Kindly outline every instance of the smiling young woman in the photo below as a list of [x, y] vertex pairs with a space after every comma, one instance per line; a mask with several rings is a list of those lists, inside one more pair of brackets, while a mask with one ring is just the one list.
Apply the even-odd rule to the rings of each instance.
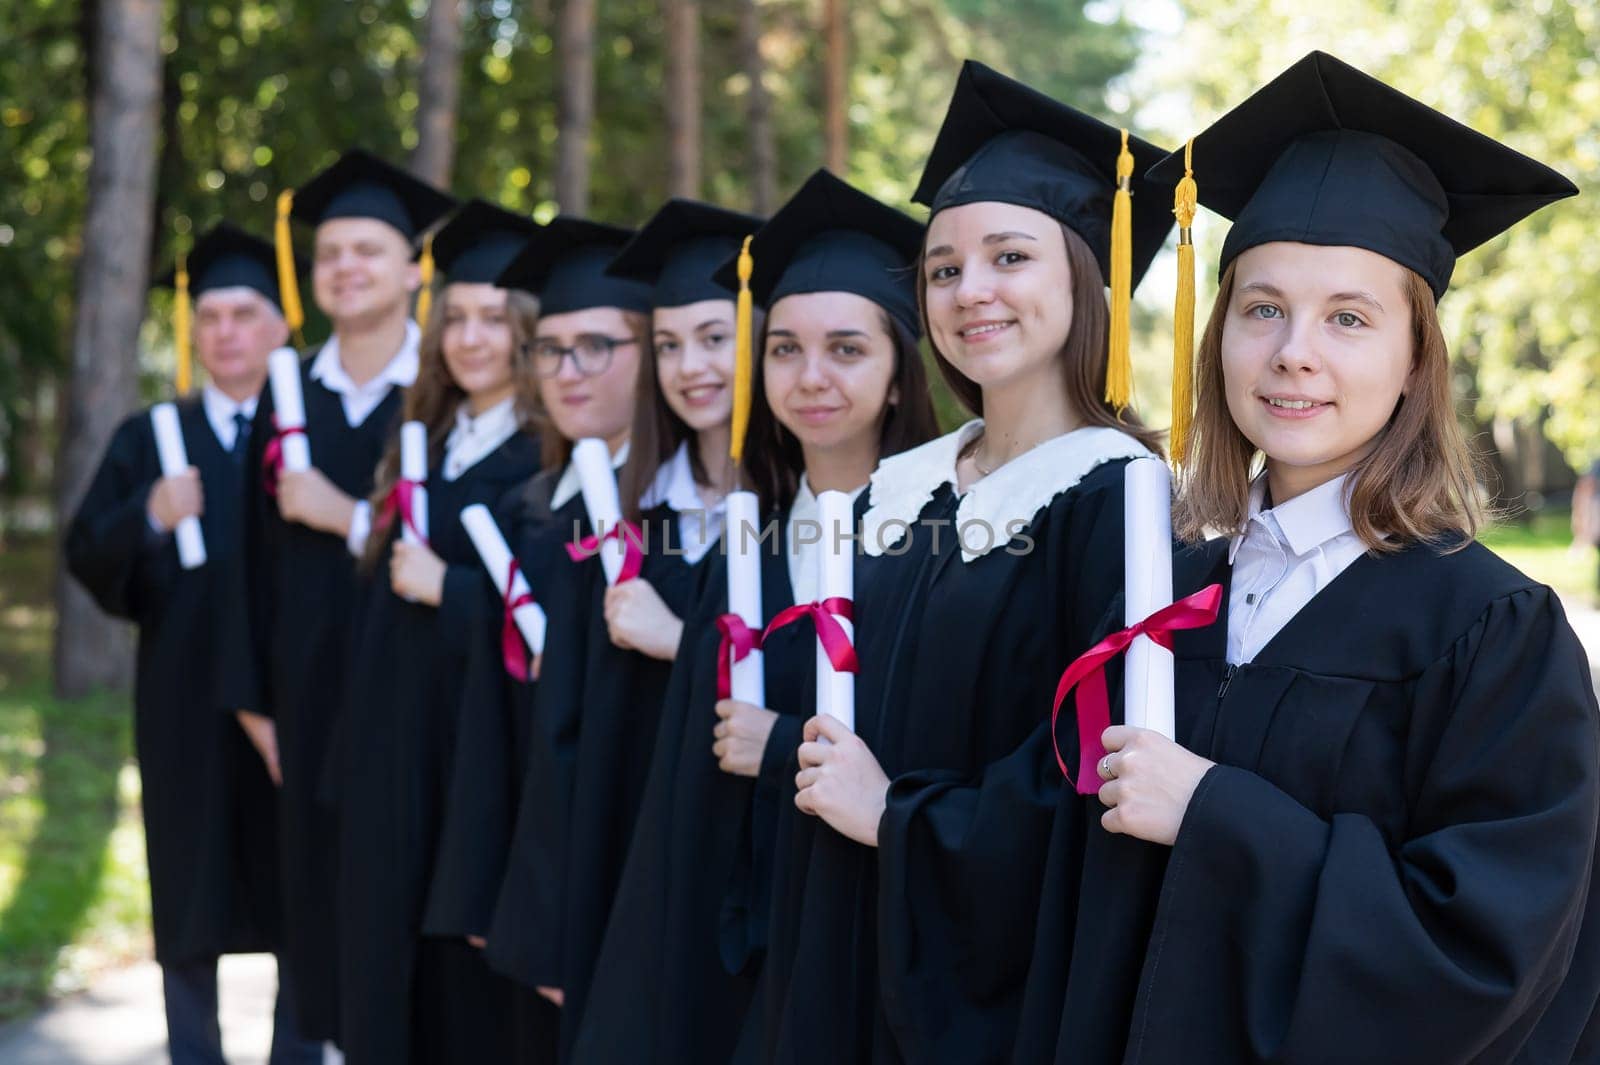
[[[1311, 54], [1193, 140], [1200, 202], [1235, 220], [1222, 250], [1222, 285], [1199, 353], [1196, 414], [1176, 519], [1190, 542], [1217, 528], [1227, 533], [1177, 555], [1173, 590], [1224, 589], [1219, 621], [1176, 636], [1176, 739], [1119, 724], [1104, 731], [1098, 795], [1065, 794], [1056, 815], [1016, 1060], [1078, 1065], [1292, 1061], [1564, 1062], [1585, 1059], [1594, 1044], [1600, 949], [1593, 896], [1600, 783], [1600, 722], [1585, 656], [1550, 589], [1530, 581], [1472, 539], [1479, 515], [1472, 462], [1453, 418], [1447, 353], [1434, 311], [1459, 256], [1574, 188], [1563, 177], [1322, 53]], [[1152, 175], [1182, 174], [1183, 153], [1174, 153]]]

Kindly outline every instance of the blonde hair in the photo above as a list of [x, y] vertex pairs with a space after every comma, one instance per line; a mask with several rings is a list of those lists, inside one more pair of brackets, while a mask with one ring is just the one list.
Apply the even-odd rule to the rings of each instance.
[[[1456, 551], [1471, 541], [1486, 518], [1478, 487], [1479, 466], [1459, 427], [1451, 394], [1448, 347], [1439, 324], [1433, 292], [1417, 272], [1406, 270], [1404, 289], [1411, 313], [1413, 365], [1410, 383], [1369, 453], [1351, 467], [1346, 484], [1346, 499], [1353, 530], [1371, 553], [1394, 553], [1414, 543], [1438, 543]], [[1174, 513], [1174, 530], [1181, 539], [1195, 543], [1213, 532], [1232, 535], [1242, 532], [1251, 480], [1260, 453], [1235, 424], [1228, 408], [1222, 366], [1222, 337], [1234, 286], [1235, 264], [1225, 270], [1196, 358], [1196, 408]]]

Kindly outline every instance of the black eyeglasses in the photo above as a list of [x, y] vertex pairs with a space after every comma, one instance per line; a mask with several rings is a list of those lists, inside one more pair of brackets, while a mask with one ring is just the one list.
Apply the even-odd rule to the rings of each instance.
[[610, 367], [615, 349], [636, 343], [636, 338], [615, 338], [602, 335], [580, 335], [572, 346], [564, 346], [548, 340], [538, 340], [524, 346], [525, 352], [530, 356], [535, 374], [542, 378], [554, 378], [560, 374], [564, 362], [569, 356], [580, 376], [590, 377], [602, 374]]

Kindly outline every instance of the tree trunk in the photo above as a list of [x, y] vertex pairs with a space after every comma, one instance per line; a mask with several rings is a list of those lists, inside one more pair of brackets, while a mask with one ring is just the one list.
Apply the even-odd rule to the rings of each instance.
[[762, 32], [758, 0], [739, 0], [739, 41], [745, 74], [749, 84], [747, 106], [747, 118], [752, 206], [754, 213], [763, 217], [769, 216], [777, 207], [777, 157], [769, 97], [763, 81], [765, 64], [761, 49]]
[[557, 49], [561, 66], [558, 123], [556, 199], [562, 213], [583, 215], [587, 213], [589, 202], [589, 144], [594, 112], [595, 79], [594, 58], [595, 0], [565, 0], [561, 14]]
[[430, 0], [426, 26], [426, 40], [419, 80], [419, 104], [417, 122], [418, 141], [410, 159], [410, 169], [417, 177], [442, 189], [449, 189], [452, 174], [461, 78], [462, 24], [462, 0]]
[[[137, 401], [137, 345], [148, 283], [161, 88], [163, 0], [100, 0], [93, 30], [96, 66], [89, 127], [92, 156], [88, 178], [88, 203], [78, 275], [67, 403], [56, 474], [57, 529], [63, 531], [87, 486], [115, 427]], [[55, 578], [57, 615], [54, 655], [56, 692], [63, 697], [78, 697], [98, 687], [126, 685], [132, 669], [127, 628], [102, 614], [85, 591], [68, 576], [58, 558]]]
[[665, 45], [666, 117], [669, 145], [669, 195], [695, 199], [701, 193], [701, 124], [700, 17], [699, 0], [662, 0], [666, 35]]
[[847, 107], [849, 61], [845, 6], [842, 0], [824, 0], [825, 39], [824, 118], [825, 165], [841, 177], [847, 176], [848, 154], [848, 130]]

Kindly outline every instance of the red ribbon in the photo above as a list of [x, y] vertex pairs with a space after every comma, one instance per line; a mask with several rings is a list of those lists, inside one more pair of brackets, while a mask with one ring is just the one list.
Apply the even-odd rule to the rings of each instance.
[[306, 436], [305, 429], [299, 425], [285, 429], [278, 426], [277, 417], [274, 413], [272, 419], [274, 433], [265, 446], [262, 462], [263, 486], [268, 495], [275, 497], [277, 493], [278, 480], [283, 464], [283, 439], [295, 435]]
[[515, 611], [536, 601], [530, 590], [518, 595], [513, 595], [519, 568], [518, 561], [514, 557], [510, 560], [503, 598], [504, 607], [501, 637], [503, 663], [507, 673], [520, 682], [526, 682], [529, 678], [528, 660], [530, 649], [526, 648], [514, 618]]
[[387, 528], [393, 521], [397, 510], [404, 523], [423, 544], [428, 544], [428, 539], [421, 531], [416, 521], [414, 508], [415, 490], [423, 486], [421, 482], [399, 479], [395, 484], [383, 502], [377, 521], [379, 528]]
[[1054, 735], [1057, 719], [1065, 696], [1077, 685], [1075, 700], [1080, 752], [1075, 789], [1081, 795], [1097, 794], [1101, 783], [1096, 765], [1106, 753], [1101, 736], [1110, 725], [1110, 710], [1104, 670], [1107, 662], [1125, 651], [1137, 636], [1144, 635], [1168, 650], [1172, 649], [1174, 631], [1206, 627], [1215, 622], [1224, 592], [1220, 584], [1213, 584], [1162, 609], [1130, 627], [1109, 635], [1077, 658], [1062, 675], [1057, 687], [1051, 719], [1053, 743], [1058, 764], [1065, 778], [1072, 781]]
[[835, 672], [860, 672], [856, 652], [848, 636], [836, 618], [842, 618], [853, 621], [853, 603], [849, 599], [834, 597], [822, 601], [791, 606], [774, 617], [763, 633], [763, 641], [770, 638], [774, 632], [795, 621], [808, 617], [812, 619], [819, 639]]
[[564, 545], [571, 561], [580, 562], [597, 554], [602, 544], [606, 541], [621, 539], [624, 546], [624, 560], [616, 582], [620, 584], [638, 576], [642, 569], [643, 557], [643, 533], [635, 523], [624, 521], [607, 530], [603, 536], [591, 535], [583, 538], [575, 543], [568, 543]]
[[732, 695], [731, 672], [732, 664], [744, 660], [751, 652], [761, 649], [763, 641], [763, 632], [752, 628], [736, 613], [727, 613], [715, 619], [715, 625], [722, 637], [719, 645], [717, 685], [718, 699], [728, 699]]

